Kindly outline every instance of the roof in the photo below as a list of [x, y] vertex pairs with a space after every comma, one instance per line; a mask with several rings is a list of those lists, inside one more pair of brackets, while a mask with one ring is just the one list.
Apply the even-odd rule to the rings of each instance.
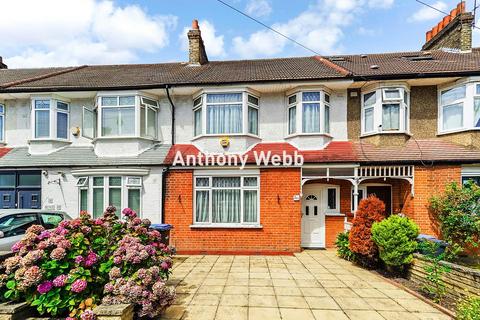
[[332, 56], [327, 58], [336, 64], [352, 72], [355, 77], [380, 78], [418, 75], [422, 75], [423, 77], [450, 74], [470, 73], [475, 74], [480, 73], [480, 48], [473, 48], [471, 52], [467, 53], [463, 52], [450, 52], [441, 50], [387, 53], [377, 54]]
[[[84, 66], [76, 68], [17, 69], [0, 69], [0, 91], [20, 91], [54, 89], [60, 90], [79, 89], [91, 89], [159, 87], [169, 84], [202, 84], [235, 83], [266, 81], [297, 80], [328, 79], [343, 78], [350, 72], [343, 70], [340, 66], [332, 67], [330, 62], [313, 57], [292, 58], [224, 61], [213, 61], [200, 66], [193, 66], [183, 63], [138, 64], [112, 65], [100, 65]], [[59, 74], [51, 74], [60, 70]], [[36, 78], [44, 75], [41, 80]], [[15, 81], [20, 83], [11, 84]]]
[[171, 145], [157, 145], [136, 156], [130, 157], [98, 157], [95, 153], [93, 147], [85, 146], [68, 146], [51, 153], [43, 155], [33, 155], [28, 152], [28, 147], [22, 147], [10, 149], [5, 153], [5, 148], [0, 148], [0, 156], [3, 151], [4, 155], [0, 159], [0, 168], [5, 168], [38, 167], [95, 166], [148, 165], [162, 165]]
[[[411, 139], [403, 147], [387, 146], [376, 146], [372, 144], [363, 142], [337, 141], [330, 142], [325, 148], [317, 150], [299, 150], [294, 146], [287, 142], [265, 143], [259, 143], [245, 153], [240, 156], [247, 157], [247, 164], [256, 164], [256, 159], [255, 154], [259, 155], [262, 151], [266, 153], [270, 152], [270, 156], [277, 155], [283, 156], [283, 152], [288, 155], [298, 154], [303, 156], [305, 163], [422, 163], [425, 165], [430, 165], [434, 162], [473, 162], [480, 161], [480, 150], [475, 150], [452, 143], [439, 140], [416, 140]], [[173, 165], [175, 157], [178, 151], [186, 164], [187, 162], [187, 156], [196, 156], [200, 154], [204, 155], [198, 148], [191, 144], [178, 144], [171, 147], [165, 159], [165, 165]], [[259, 165], [265, 165], [263, 161]]]

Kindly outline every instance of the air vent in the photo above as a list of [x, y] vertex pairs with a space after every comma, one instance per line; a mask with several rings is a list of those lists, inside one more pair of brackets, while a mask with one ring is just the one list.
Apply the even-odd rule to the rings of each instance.
[[329, 59], [330, 61], [339, 62], [345, 61], [347, 60], [343, 57], [330, 57]]
[[405, 56], [401, 58], [403, 58], [412, 61], [424, 61], [433, 60], [433, 57], [430, 55], [418, 55], [416, 56]]
[[379, 66], [377, 65], [372, 65], [371, 64], [370, 69], [379, 69]]

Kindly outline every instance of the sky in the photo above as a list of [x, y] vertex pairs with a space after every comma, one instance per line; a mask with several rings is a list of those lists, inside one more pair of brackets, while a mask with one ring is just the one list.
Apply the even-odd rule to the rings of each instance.
[[[144, 0], [140, 1], [124, 0], [1, 0], [2, 16], [0, 20], [0, 54], [9, 68], [15, 68], [80, 65], [88, 64], [155, 63], [188, 60], [188, 41], [186, 35], [193, 19], [198, 18], [209, 60], [230, 60], [314, 55], [313, 53], [279, 36], [215, 0]], [[425, 32], [438, 23], [443, 15], [413, 0], [223, 0], [233, 6], [281, 32], [321, 55], [405, 51], [412, 51], [420, 49], [425, 39]], [[456, 6], [458, 0], [423, 0], [447, 13]], [[474, 29], [474, 46], [480, 46], [480, 29]], [[473, 0], [468, 0], [466, 9], [473, 9]]]

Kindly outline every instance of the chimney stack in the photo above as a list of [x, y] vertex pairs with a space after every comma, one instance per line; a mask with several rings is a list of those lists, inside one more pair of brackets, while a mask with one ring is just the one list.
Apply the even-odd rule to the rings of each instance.
[[8, 66], [7, 65], [3, 63], [3, 59], [0, 55], [0, 69], [8, 69]]
[[188, 31], [187, 35], [189, 40], [189, 65], [202, 65], [208, 62], [208, 58], [205, 49], [202, 37], [201, 36], [201, 32], [197, 21], [196, 19], [192, 21], [192, 29]]
[[450, 15], [443, 17], [438, 24], [429, 31], [426, 32], [426, 41], [421, 50], [449, 49], [458, 50], [464, 52], [469, 52], [472, 48], [472, 26], [474, 17], [471, 12], [466, 12], [466, 8], [465, 1], [461, 1], [456, 7], [450, 11]]

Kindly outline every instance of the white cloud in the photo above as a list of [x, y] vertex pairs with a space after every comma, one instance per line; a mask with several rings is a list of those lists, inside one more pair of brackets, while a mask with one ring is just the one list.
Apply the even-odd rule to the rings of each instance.
[[249, 0], [247, 4], [245, 9], [246, 13], [252, 16], [257, 17], [266, 17], [270, 15], [272, 11], [272, 8], [268, 0]]
[[[273, 24], [272, 27], [282, 33], [317, 52], [324, 54], [332, 54], [341, 51], [340, 41], [344, 35], [344, 29], [350, 28], [353, 22], [366, 10], [361, 8], [384, 8], [388, 5], [393, 4], [393, 0], [318, 0], [306, 10], [302, 12], [297, 16], [286, 22]], [[252, 34], [248, 37], [235, 37], [233, 40], [233, 48], [234, 52], [243, 58], [248, 58], [266, 56], [273, 56], [284, 51], [291, 42], [280, 36], [268, 30], [261, 30]]]
[[[410, 22], [420, 22], [434, 20], [438, 19], [444, 15], [438, 11], [426, 6], [422, 6], [419, 10], [414, 13], [408, 20]], [[448, 10], [448, 5], [444, 2], [442, 1], [438, 1], [434, 3], [431, 5], [439, 10], [444, 11]]]
[[[476, 28], [474, 28], [473, 31], [472, 39], [473, 41], [473, 47], [480, 47], [480, 29]], [[478, 19], [475, 25], [478, 26], [480, 26], [480, 19]]]
[[[224, 46], [224, 35], [217, 35], [217, 33], [214, 24], [207, 20], [200, 20], [199, 25], [207, 54], [208, 57], [224, 57], [226, 54]], [[179, 34], [179, 39], [182, 45], [181, 46], [182, 50], [188, 51], [188, 42], [187, 33], [190, 29], [190, 27], [184, 27], [182, 33]]]
[[55, 0], [8, 0], [2, 2], [2, 19], [0, 19], [0, 30], [2, 30], [2, 45], [6, 62], [11, 68], [108, 63], [124, 63], [136, 61], [139, 52], [151, 52], [165, 47], [169, 42], [168, 31], [176, 26], [176, 16], [158, 16], [150, 15], [137, 5], [119, 6], [112, 1], [104, 0], [79, 0], [75, 1]]

